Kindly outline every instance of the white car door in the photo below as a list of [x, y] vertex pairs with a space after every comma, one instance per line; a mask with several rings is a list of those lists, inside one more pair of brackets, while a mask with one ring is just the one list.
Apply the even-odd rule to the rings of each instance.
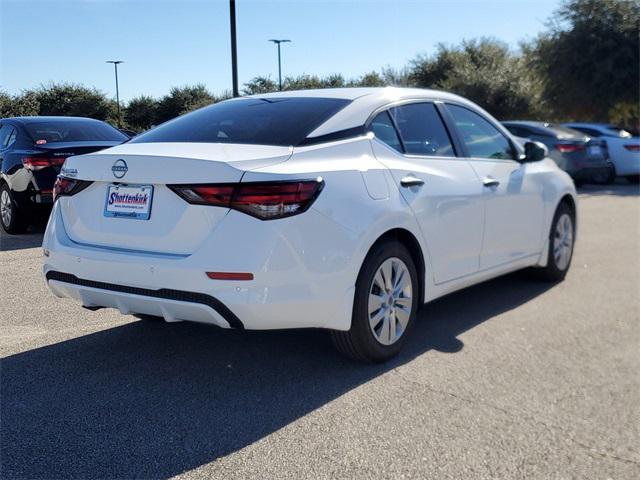
[[428, 249], [434, 282], [441, 283], [471, 274], [478, 271], [483, 231], [483, 216], [482, 187], [468, 161], [456, 156], [450, 137], [434, 104], [429, 102], [420, 102], [393, 107], [378, 114], [370, 126], [376, 137], [372, 141], [373, 151], [378, 160], [388, 167], [404, 198], [412, 209], [420, 226]]
[[446, 108], [455, 127], [458, 138], [466, 150], [470, 162], [484, 188], [485, 220], [484, 236], [479, 268], [483, 270], [504, 265], [530, 255], [539, 254], [542, 244], [544, 205], [541, 185], [535, 175], [528, 175], [527, 171], [536, 165], [521, 163], [515, 159], [517, 154], [506, 136], [490, 121], [480, 114], [462, 106], [447, 104]]

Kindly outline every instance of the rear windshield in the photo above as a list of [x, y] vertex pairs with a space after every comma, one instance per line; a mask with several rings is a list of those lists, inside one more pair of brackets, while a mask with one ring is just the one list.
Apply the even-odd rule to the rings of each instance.
[[33, 122], [25, 123], [24, 126], [30, 136], [36, 144], [46, 144], [60, 142], [110, 141], [116, 141], [123, 142], [128, 138], [116, 129], [105, 123], [98, 121], [59, 121], [49, 122], [45, 121], [39, 122]]
[[565, 138], [576, 137], [582, 138], [585, 136], [583, 132], [560, 125], [556, 124], [545, 124], [545, 127], [550, 130], [559, 137]]
[[227, 101], [212, 105], [174, 119], [134, 138], [130, 143], [175, 142], [226, 143], [289, 146], [300, 144], [313, 130], [347, 105], [349, 100], [331, 98], [285, 97], [262, 99], [251, 98]]

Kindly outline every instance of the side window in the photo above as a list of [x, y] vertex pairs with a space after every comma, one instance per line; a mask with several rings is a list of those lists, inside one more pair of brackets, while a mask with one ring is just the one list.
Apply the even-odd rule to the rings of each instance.
[[392, 108], [390, 112], [398, 128], [405, 149], [405, 153], [424, 156], [437, 156], [456, 157], [455, 152], [446, 129], [434, 104], [430, 103], [415, 103]]
[[8, 135], [5, 144], [2, 146], [6, 148], [13, 146], [12, 145], [15, 143], [17, 135], [17, 129], [14, 127], [10, 127], [10, 131]]
[[514, 159], [514, 154], [510, 143], [506, 137], [496, 128], [489, 122], [479, 115], [466, 108], [449, 104], [447, 107], [453, 118], [460, 136], [463, 142], [466, 146], [470, 157], [498, 159]]
[[402, 152], [402, 146], [397, 134], [396, 130], [389, 116], [388, 112], [385, 111], [378, 114], [371, 123], [371, 129], [377, 138], [391, 147], [400, 152]]
[[10, 135], [13, 130], [12, 126], [8, 124], [5, 124], [0, 126], [0, 149], [2, 149], [6, 148], [6, 145], [8, 141]]

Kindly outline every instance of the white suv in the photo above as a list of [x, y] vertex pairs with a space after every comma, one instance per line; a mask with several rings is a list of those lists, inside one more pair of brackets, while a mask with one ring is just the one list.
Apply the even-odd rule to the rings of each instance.
[[67, 159], [55, 189], [56, 200], [44, 240], [44, 276], [57, 296], [74, 298], [90, 309], [109, 307], [145, 318], [160, 317], [167, 321], [198, 321], [226, 328], [267, 329], [314, 327], [330, 329], [337, 348], [347, 355], [368, 361], [383, 361], [399, 352], [422, 304], [453, 291], [517, 269], [535, 266], [544, 278], [562, 280], [571, 262], [576, 222], [576, 196], [572, 180], [545, 156], [544, 147], [530, 141], [522, 149], [499, 123], [479, 107], [459, 96], [431, 90], [376, 88], [294, 91], [227, 100], [172, 120], [118, 147]]

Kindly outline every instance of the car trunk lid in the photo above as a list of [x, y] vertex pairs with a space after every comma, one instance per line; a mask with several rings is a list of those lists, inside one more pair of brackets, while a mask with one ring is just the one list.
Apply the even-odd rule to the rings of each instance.
[[[148, 144], [123, 144], [99, 153], [69, 158], [64, 166], [63, 175], [92, 182], [90, 186], [74, 196], [60, 198], [64, 225], [70, 238], [77, 243], [110, 248], [167, 254], [188, 255], [194, 252], [228, 212], [227, 208], [189, 204], [166, 186], [175, 184], [238, 183], [245, 171], [286, 161], [292, 155], [289, 147], [224, 144], [160, 143]], [[107, 204], [114, 195], [149, 195], [148, 214], [138, 218], [114, 215]]]

